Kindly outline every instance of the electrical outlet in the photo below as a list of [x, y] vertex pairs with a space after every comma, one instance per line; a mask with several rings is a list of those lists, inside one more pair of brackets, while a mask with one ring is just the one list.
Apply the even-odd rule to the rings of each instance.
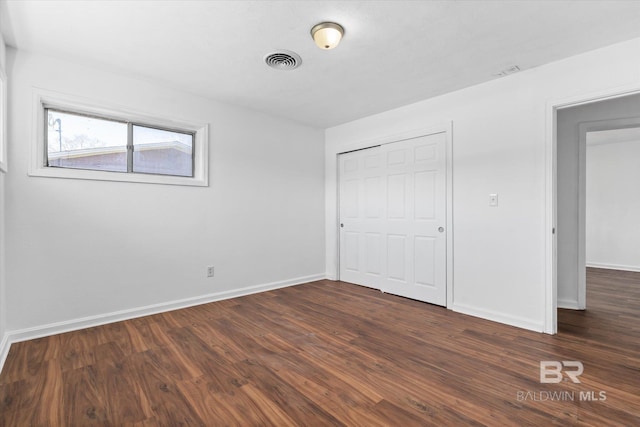
[[209, 266], [207, 269], [207, 277], [214, 277], [214, 268], [213, 266]]

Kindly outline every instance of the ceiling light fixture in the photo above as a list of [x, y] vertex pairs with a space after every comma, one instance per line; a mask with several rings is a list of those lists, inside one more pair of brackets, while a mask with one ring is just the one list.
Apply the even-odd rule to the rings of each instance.
[[327, 50], [335, 48], [339, 43], [344, 33], [344, 30], [342, 26], [336, 23], [330, 22], [324, 22], [314, 26], [311, 30], [311, 35], [318, 47]]

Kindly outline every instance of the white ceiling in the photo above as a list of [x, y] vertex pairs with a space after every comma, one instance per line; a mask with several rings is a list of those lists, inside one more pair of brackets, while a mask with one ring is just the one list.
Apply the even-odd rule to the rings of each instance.
[[[60, 57], [155, 81], [207, 97], [284, 117], [321, 129], [496, 78], [500, 71], [512, 65], [526, 69], [600, 47], [640, 36], [640, 1], [240, 1], [44, 1], [3, 1], [0, 10], [0, 27], [8, 45], [26, 50]], [[323, 51], [315, 46], [309, 34], [311, 26], [325, 20], [336, 21], [345, 27], [345, 38], [335, 50]], [[264, 55], [278, 49], [292, 50], [302, 56], [303, 66], [293, 71], [275, 71], [263, 63]]]

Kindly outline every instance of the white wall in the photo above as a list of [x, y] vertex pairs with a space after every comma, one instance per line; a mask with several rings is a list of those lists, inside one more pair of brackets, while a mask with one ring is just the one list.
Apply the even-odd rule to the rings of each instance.
[[626, 141], [589, 145], [589, 133], [587, 137], [586, 180], [586, 262], [588, 266], [640, 271], [640, 227], [638, 222], [640, 218], [640, 140]]
[[[586, 150], [585, 140], [580, 135], [589, 127], [599, 127], [599, 123], [640, 116], [640, 94], [622, 97], [558, 110], [557, 118], [557, 259], [558, 263], [557, 274], [557, 296], [558, 306], [564, 308], [585, 309], [585, 242], [585, 225], [579, 221], [579, 216], [585, 212], [584, 201], [584, 176], [586, 163], [584, 155], [579, 155]], [[640, 77], [640, 70], [636, 71]]]
[[[348, 147], [366, 145], [368, 141], [447, 121], [453, 121], [453, 303], [450, 309], [539, 331], [545, 328], [546, 243], [551, 230], [546, 227], [547, 200], [546, 165], [547, 105], [555, 100], [633, 85], [640, 87], [640, 39], [635, 39], [503, 78], [328, 129], [326, 135], [327, 273], [334, 278], [337, 274], [336, 189], [336, 154]], [[498, 193], [500, 206], [496, 209], [488, 206], [489, 193]]]
[[[190, 303], [324, 277], [324, 209], [323, 132], [274, 117], [229, 106], [152, 83], [51, 58], [8, 49], [11, 98], [11, 133], [10, 168], [7, 178], [7, 298], [9, 302], [6, 327], [19, 339], [146, 312], [139, 308], [159, 304], [155, 309], [166, 309], [171, 302]], [[210, 124], [210, 186], [205, 188], [32, 177], [27, 172], [32, 123], [32, 87], [56, 91], [159, 116]], [[206, 278], [206, 266], [215, 265], [215, 278]], [[218, 84], [212, 75], [211, 84]]]

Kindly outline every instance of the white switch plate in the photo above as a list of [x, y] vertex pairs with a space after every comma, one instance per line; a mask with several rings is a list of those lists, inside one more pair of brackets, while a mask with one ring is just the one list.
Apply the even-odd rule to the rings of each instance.
[[498, 205], [498, 194], [490, 194], [489, 197], [489, 206], [492, 207], [497, 207]]
[[214, 277], [214, 268], [213, 266], [209, 266], [208, 268], [207, 266], [207, 277]]

